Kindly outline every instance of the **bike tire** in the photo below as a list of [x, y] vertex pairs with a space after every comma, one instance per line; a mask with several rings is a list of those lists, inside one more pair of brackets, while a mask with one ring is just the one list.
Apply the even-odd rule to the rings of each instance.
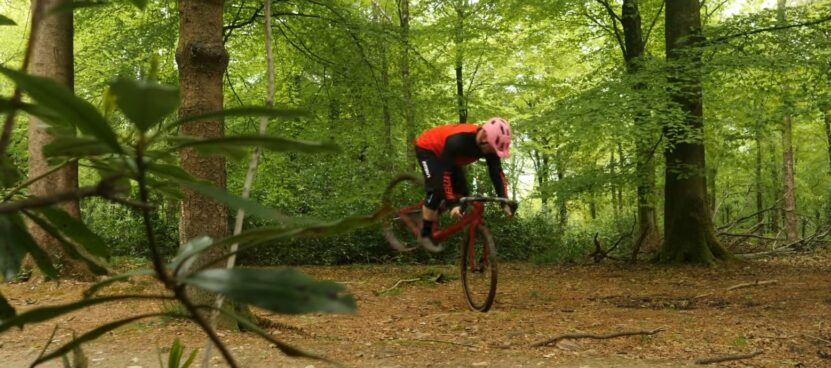
[[473, 255], [469, 243], [469, 232], [467, 231], [462, 245], [461, 268], [461, 277], [463, 289], [468, 306], [474, 311], [485, 312], [490, 311], [495, 298], [497, 286], [497, 257], [495, 245], [490, 231], [483, 225], [479, 225], [475, 230], [477, 234], [473, 246]]
[[392, 248], [400, 252], [408, 252], [419, 248], [418, 238], [414, 236], [412, 230], [401, 216], [406, 216], [413, 223], [420, 227], [421, 221], [421, 211], [414, 211], [409, 213], [392, 216], [384, 220], [382, 228], [382, 232], [385, 238]]

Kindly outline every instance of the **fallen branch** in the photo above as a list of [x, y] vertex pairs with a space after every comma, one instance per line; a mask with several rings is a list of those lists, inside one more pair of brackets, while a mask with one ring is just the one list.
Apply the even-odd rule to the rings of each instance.
[[416, 282], [421, 280], [421, 278], [416, 278], [412, 279], [403, 279], [398, 281], [391, 287], [383, 290], [377, 293], [380, 295], [389, 292], [399, 287], [401, 284], [406, 283]]
[[477, 346], [471, 344], [461, 343], [450, 341], [443, 340], [427, 339], [399, 339], [397, 340], [412, 341], [427, 342], [436, 343], [440, 343], [461, 346], [475, 348], [477, 348]]
[[740, 360], [749, 359], [757, 356], [763, 353], [762, 351], [757, 351], [747, 354], [729, 355], [707, 358], [698, 359], [693, 363], [703, 365], [719, 363], [723, 362]]
[[826, 344], [831, 345], [831, 341], [824, 339], [820, 337], [809, 335], [801, 335], [805, 338], [807, 338], [815, 340], [819, 342], [822, 342]]
[[758, 281], [758, 280], [754, 282], [738, 284], [730, 287], [726, 289], [726, 291], [730, 291], [743, 288], [773, 284], [777, 284], [779, 280], [772, 280]]
[[658, 333], [664, 331], [664, 328], [659, 328], [649, 331], [628, 331], [615, 333], [604, 335], [599, 335], [584, 333], [579, 333], [565, 334], [534, 343], [530, 347], [540, 347], [556, 343], [563, 340], [574, 339], [595, 339], [600, 340], [639, 335], [653, 335]]

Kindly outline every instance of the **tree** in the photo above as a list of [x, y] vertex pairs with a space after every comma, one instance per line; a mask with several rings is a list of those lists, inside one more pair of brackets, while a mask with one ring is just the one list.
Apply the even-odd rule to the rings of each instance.
[[[794, 165], [793, 132], [793, 118], [791, 110], [793, 109], [788, 84], [788, 78], [786, 78], [782, 85], [783, 113], [782, 138], [783, 162], [783, 192], [784, 228], [787, 242], [792, 242], [796, 241], [798, 237], [797, 230], [797, 222], [795, 210], [796, 204], [796, 195]], [[784, 26], [786, 23], [785, 18], [786, 4], [786, 0], [778, 0], [777, 5], [777, 26]], [[786, 44], [787, 40], [782, 36], [782, 42]]]
[[[179, 68], [180, 102], [179, 114], [181, 118], [219, 111], [223, 109], [223, 76], [229, 57], [223, 43], [223, 0], [189, 0], [179, 2], [180, 25], [176, 60]], [[223, 239], [229, 235], [228, 212], [224, 206], [208, 197], [186, 189], [182, 203], [179, 232], [180, 244], [184, 245], [191, 240], [204, 235], [217, 239]], [[180, 152], [182, 168], [195, 177], [205, 180], [221, 188], [225, 188], [226, 180], [225, 161], [223, 157], [208, 156], [191, 148], [185, 148]], [[224, 136], [224, 125], [222, 120], [210, 120], [184, 124], [179, 131], [181, 135], [214, 138]], [[215, 296], [201, 289], [191, 289], [191, 299], [198, 305], [212, 305]], [[228, 251], [225, 247], [217, 247], [204, 254], [196, 261], [197, 266]], [[217, 325], [226, 328], [235, 326], [235, 322], [225, 316]]]
[[457, 105], [459, 119], [459, 123], [463, 123], [467, 122], [468, 115], [467, 104], [464, 92], [464, 85], [463, 70], [464, 60], [465, 24], [465, 20], [468, 14], [468, 0], [455, 0], [453, 6], [456, 13], [456, 24], [454, 30], [454, 37], [453, 39], [455, 47], [455, 73]]
[[402, 82], [403, 102], [403, 106], [405, 118], [405, 131], [407, 150], [406, 161], [412, 163], [416, 163], [415, 151], [415, 147], [412, 143], [415, 138], [415, 120], [414, 105], [412, 93], [412, 79], [410, 75], [410, 9], [409, 0], [398, 0], [401, 44], [400, 69]]
[[677, 121], [667, 123], [662, 131], [666, 140], [665, 157], [666, 161], [665, 178], [664, 243], [658, 259], [665, 262], [702, 263], [710, 264], [730, 258], [729, 253], [722, 247], [715, 235], [707, 200], [707, 189], [705, 177], [705, 152], [702, 140], [704, 127], [701, 78], [700, 74], [701, 50], [697, 45], [702, 39], [701, 31], [700, 4], [698, 0], [667, 1], [665, 17], [666, 56], [670, 73], [669, 77], [671, 99], [683, 113], [683, 117]]
[[[34, 25], [38, 27], [32, 45], [29, 69], [31, 74], [51, 78], [72, 90], [74, 86], [73, 29], [73, 15], [71, 11], [52, 12], [55, 8], [71, 2], [71, 0], [36, 0], [32, 2], [32, 11], [41, 11], [40, 20]], [[33, 179], [45, 175], [45, 179], [36, 181], [29, 187], [30, 194], [42, 196], [53, 193], [70, 191], [78, 188], [78, 168], [76, 162], [68, 162], [59, 167], [50, 165], [44, 156], [43, 149], [53, 138], [44, 121], [34, 115], [30, 115], [28, 134], [28, 150], [29, 178]], [[93, 275], [80, 261], [67, 257], [58, 240], [34, 223], [29, 223], [29, 230], [36, 242], [46, 249], [56, 263], [61, 264], [61, 272], [63, 277], [82, 279], [90, 279]], [[78, 199], [62, 203], [61, 208], [75, 218], [81, 218]]]

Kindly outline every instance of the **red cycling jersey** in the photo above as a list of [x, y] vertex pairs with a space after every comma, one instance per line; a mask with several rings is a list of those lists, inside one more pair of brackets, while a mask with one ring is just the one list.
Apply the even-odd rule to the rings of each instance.
[[484, 154], [476, 141], [476, 134], [480, 128], [477, 124], [449, 124], [429, 129], [419, 136], [414, 143], [418, 149], [428, 151], [435, 155], [435, 160], [423, 160], [422, 167], [428, 182], [428, 187], [440, 185], [429, 183], [434, 175], [429, 173], [439, 174], [444, 197], [449, 200], [455, 200], [455, 196], [451, 187], [451, 172], [453, 166], [458, 167], [467, 165], [484, 157], [487, 163], [489, 175], [498, 195], [502, 197], [507, 197], [506, 179], [501, 167], [501, 161], [496, 154]]

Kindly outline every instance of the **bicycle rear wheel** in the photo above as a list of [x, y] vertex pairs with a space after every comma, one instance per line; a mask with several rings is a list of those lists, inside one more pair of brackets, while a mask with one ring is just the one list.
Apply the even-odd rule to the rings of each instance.
[[474, 311], [486, 312], [491, 308], [496, 294], [497, 280], [497, 259], [494, 242], [490, 232], [484, 225], [478, 225], [475, 237], [471, 243], [468, 235], [466, 235], [462, 245], [461, 270], [461, 278], [465, 296], [469, 307]]
[[393, 249], [402, 252], [412, 251], [418, 248], [418, 238], [415, 236], [421, 227], [422, 215], [420, 209], [401, 214], [396, 215], [385, 220], [383, 224], [382, 232], [387, 241]]

